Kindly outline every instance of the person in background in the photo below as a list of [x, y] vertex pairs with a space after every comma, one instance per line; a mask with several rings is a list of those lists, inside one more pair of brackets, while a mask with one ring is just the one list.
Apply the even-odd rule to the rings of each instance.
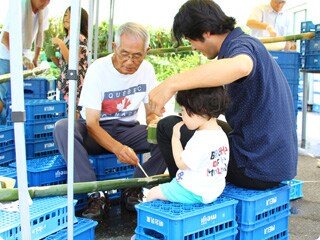
[[[60, 70], [60, 77], [57, 83], [58, 88], [62, 93], [63, 98], [68, 104], [69, 96], [69, 80], [67, 80], [67, 73], [69, 66], [69, 52], [70, 30], [70, 23], [71, 7], [68, 7], [64, 14], [63, 20], [63, 24], [65, 35], [64, 41], [58, 37], [52, 38], [52, 43], [58, 46], [60, 50], [60, 54], [59, 58], [55, 57], [51, 57], [51, 59]], [[79, 46], [78, 69], [77, 91], [76, 94], [76, 104], [77, 112], [76, 116], [78, 119], [81, 108], [78, 105], [79, 100], [82, 87], [88, 65], [87, 61], [88, 51], [87, 45], [88, 31], [88, 13], [81, 7], [81, 20], [80, 27]]]
[[[161, 184], [151, 189], [147, 194], [147, 201], [151, 201], [157, 199], [183, 203], [211, 203], [222, 194], [226, 183], [225, 179], [229, 160], [229, 145], [227, 135], [218, 124], [217, 119], [220, 114], [224, 114], [228, 103], [228, 98], [225, 89], [221, 87], [201, 88], [188, 90], [178, 91], [176, 97], [176, 102], [181, 106], [182, 110], [180, 114], [183, 120], [174, 125], [171, 141], [174, 160], [179, 169], [175, 177], [168, 183]], [[195, 132], [183, 149], [180, 139], [181, 137], [180, 129], [184, 125], [190, 130]], [[177, 120], [180, 120], [177, 115]]]
[[[292, 27], [289, 15], [283, 8], [287, 0], [270, 0], [270, 3], [262, 4], [255, 7], [250, 14], [247, 21], [247, 25], [252, 31], [251, 35], [258, 38], [268, 37], [285, 36], [292, 34]], [[277, 48], [273, 50], [283, 50], [288, 51], [293, 46], [293, 42], [288, 41], [274, 44], [266, 44], [267, 47], [273, 48]]]
[[[181, 43], [184, 37], [190, 42], [192, 49], [197, 50], [212, 61], [181, 73], [169, 77], [163, 81], [149, 93], [149, 103], [152, 111], [159, 116], [163, 115], [165, 105], [177, 91], [199, 88], [225, 86], [231, 102], [227, 108], [225, 115], [226, 122], [219, 123], [227, 134], [230, 146], [230, 156], [226, 180], [240, 187], [252, 189], [266, 189], [278, 186], [280, 182], [293, 179], [297, 173], [298, 148], [296, 126], [296, 115], [294, 107], [293, 98], [289, 85], [278, 64], [259, 40], [243, 32], [240, 27], [235, 27], [236, 22], [234, 18], [226, 15], [217, 3], [211, 0], [188, 0], [179, 10], [174, 19], [172, 32], [176, 40]], [[170, 177], [175, 178], [178, 168], [174, 160], [171, 144], [172, 128], [180, 120], [173, 116], [167, 116], [159, 121], [157, 125], [157, 141], [168, 167]], [[180, 142], [184, 148], [194, 133], [182, 125]]]
[[[153, 66], [145, 60], [149, 47], [150, 38], [146, 29], [140, 24], [128, 22], [120, 26], [115, 35], [115, 42], [113, 42], [113, 54], [97, 59], [88, 68], [80, 97], [79, 104], [82, 108], [80, 118], [75, 122], [74, 139], [74, 182], [96, 181], [95, 173], [88, 157], [89, 154], [97, 155], [99, 154], [114, 153], [120, 162], [137, 166], [139, 160], [135, 152], [150, 152], [151, 157], [141, 165], [149, 176], [164, 173], [166, 166], [158, 146], [147, 142], [147, 126], [139, 123], [137, 119], [139, 106], [144, 103], [147, 124], [155, 123], [160, 119], [149, 109], [148, 96], [149, 91], [157, 85], [156, 75]], [[100, 218], [107, 209], [108, 203], [106, 197], [98, 193], [91, 193], [89, 199], [89, 205], [82, 215], [87, 218]], [[56, 145], [63, 157], [67, 162], [68, 119], [63, 119], [55, 123], [54, 138]], [[141, 188], [129, 188], [123, 192], [122, 199], [127, 209], [135, 212], [135, 204], [139, 203], [143, 196]], [[140, 168], [136, 168], [133, 177], [146, 177]]]
[[[21, 54], [23, 58], [23, 64], [24, 69], [32, 69], [38, 66], [38, 60], [43, 43], [44, 31], [47, 30], [49, 25], [48, 20], [48, 7], [47, 7], [51, 0], [22, 0], [22, 6], [21, 10], [22, 20], [22, 37], [23, 51]], [[0, 75], [10, 73], [10, 34], [9, 23], [11, 17], [7, 16], [5, 21], [3, 27], [0, 37]], [[7, 118], [7, 108], [6, 104], [9, 93], [8, 92], [10, 82], [0, 83], [0, 124], [6, 124]], [[33, 42], [34, 44], [34, 54], [33, 57], [31, 52]]]

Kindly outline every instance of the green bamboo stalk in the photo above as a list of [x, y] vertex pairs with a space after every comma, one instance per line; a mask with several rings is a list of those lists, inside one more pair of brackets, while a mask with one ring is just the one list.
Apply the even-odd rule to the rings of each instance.
[[[116, 189], [121, 189], [135, 187], [144, 187], [152, 185], [156, 185], [161, 183], [170, 182], [170, 177], [166, 173], [161, 175], [157, 175], [146, 178], [117, 179], [113, 180], [97, 181], [90, 182], [74, 183], [74, 194], [89, 193], [91, 192], [104, 191]], [[61, 185], [56, 185], [37, 187], [32, 187], [28, 189], [30, 197], [32, 198], [67, 195], [67, 184], [59, 184]], [[7, 189], [5, 188], [0, 190], [0, 202], [10, 201], [14, 201], [18, 200], [18, 188]]]
[[[38, 67], [32, 70], [24, 70], [23, 73], [23, 77], [26, 78], [26, 77], [38, 75], [43, 73], [49, 69], [47, 68], [42, 68]], [[0, 83], [4, 83], [5, 82], [10, 81], [11, 75], [9, 72], [8, 74], [6, 74], [0, 75]]]
[[279, 42], [290, 41], [294, 41], [304, 39], [310, 39], [314, 38], [315, 34], [314, 32], [306, 32], [308, 33], [303, 33], [291, 35], [285, 36], [274, 37], [262, 38], [258, 39], [263, 43], [272, 43]]
[[164, 48], [150, 49], [148, 53], [148, 55], [156, 55], [170, 53], [177, 53], [188, 52], [192, 51], [192, 47], [190, 46], [180, 46], [182, 47], [172, 48]]

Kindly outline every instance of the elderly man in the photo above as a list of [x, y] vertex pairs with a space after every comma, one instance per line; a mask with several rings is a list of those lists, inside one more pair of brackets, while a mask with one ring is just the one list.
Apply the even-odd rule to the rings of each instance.
[[[139, 160], [135, 152], [150, 152], [151, 156], [142, 166], [149, 176], [165, 172], [166, 166], [158, 146], [147, 142], [147, 126], [138, 124], [137, 117], [140, 104], [145, 104], [146, 124], [157, 122], [158, 118], [150, 109], [148, 101], [148, 94], [157, 84], [155, 73], [152, 65], [144, 59], [149, 49], [149, 34], [143, 26], [135, 23], [126, 23], [118, 28], [113, 45], [114, 53], [93, 62], [88, 69], [84, 81], [79, 103], [82, 107], [81, 116], [75, 123], [74, 162], [74, 174], [75, 182], [95, 181], [96, 177], [92, 166], [88, 158], [88, 154], [114, 153], [120, 162], [136, 166]], [[107, 205], [106, 198], [98, 193], [92, 193], [89, 198], [89, 207], [82, 213], [83, 217], [92, 218], [97, 218], [103, 215]], [[57, 146], [64, 159], [67, 160], [67, 147], [68, 123], [66, 118], [57, 122], [54, 131], [54, 138]], [[128, 210], [135, 210], [134, 206], [142, 197], [141, 188], [125, 190], [123, 199]], [[137, 167], [132, 177], [144, 177], [143, 172]]]

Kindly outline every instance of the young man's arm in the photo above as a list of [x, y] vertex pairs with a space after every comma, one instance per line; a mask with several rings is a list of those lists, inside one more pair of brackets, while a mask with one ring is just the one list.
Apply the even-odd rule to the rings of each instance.
[[243, 77], [247, 76], [251, 73], [253, 66], [253, 60], [247, 55], [244, 54], [229, 58], [217, 60], [214, 60], [206, 64], [201, 65], [185, 72], [171, 76], [165, 80], [151, 91], [149, 95], [150, 109], [159, 116], [162, 116], [164, 110], [164, 106], [177, 91], [198, 88], [221, 86], [231, 83]]

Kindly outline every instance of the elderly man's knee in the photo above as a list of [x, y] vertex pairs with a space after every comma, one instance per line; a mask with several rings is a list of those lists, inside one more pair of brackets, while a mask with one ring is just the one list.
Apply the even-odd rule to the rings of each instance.
[[54, 131], [54, 135], [56, 136], [67, 135], [68, 131], [68, 120], [67, 118], [59, 120], [55, 124]]

